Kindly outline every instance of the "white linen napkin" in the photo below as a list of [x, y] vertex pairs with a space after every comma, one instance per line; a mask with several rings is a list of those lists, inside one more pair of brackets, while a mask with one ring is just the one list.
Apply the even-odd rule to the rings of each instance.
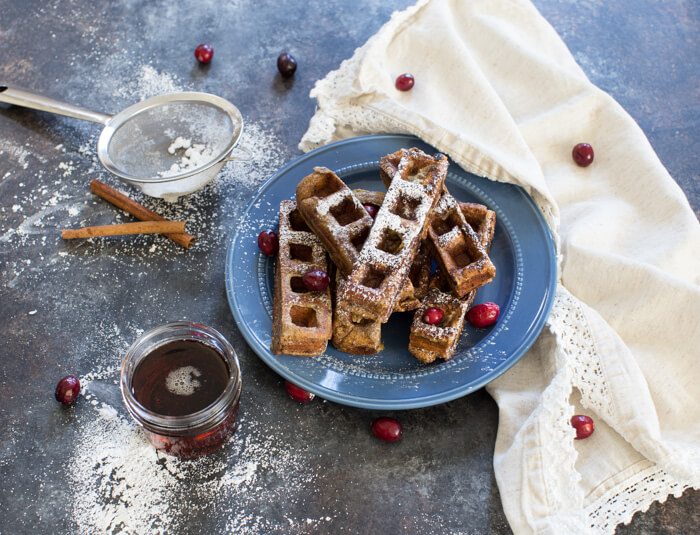
[[[700, 226], [680, 189], [665, 170], [638, 126], [611, 97], [590, 83], [554, 30], [527, 0], [425, 0], [393, 16], [387, 24], [336, 71], [316, 83], [311, 93], [319, 106], [299, 147], [306, 151], [342, 138], [369, 133], [412, 133], [449, 155], [464, 169], [491, 179], [519, 184], [535, 199], [553, 231], [559, 254], [559, 286], [548, 325], [527, 355], [510, 371], [486, 387], [499, 405], [500, 419], [493, 464], [505, 512], [515, 533], [612, 533], [619, 522], [629, 522], [633, 514], [690, 486], [700, 487], [700, 401], [697, 394], [700, 381]], [[569, 418], [579, 412], [593, 416], [596, 432], [588, 439], [575, 441]], [[588, 168], [576, 167], [570, 152], [577, 142], [592, 143], [596, 161]], [[412, 90], [403, 93], [393, 87], [396, 76], [411, 71], [416, 81]]]

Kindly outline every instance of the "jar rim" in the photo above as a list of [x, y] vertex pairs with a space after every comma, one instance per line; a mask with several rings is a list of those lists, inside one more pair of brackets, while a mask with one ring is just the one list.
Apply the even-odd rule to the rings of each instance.
[[[226, 417], [228, 408], [240, 398], [242, 385], [240, 367], [235, 350], [224, 336], [213, 328], [197, 323], [178, 321], [164, 324], [151, 329], [140, 335], [129, 347], [122, 362], [120, 377], [120, 387], [123, 400], [129, 413], [138, 424], [153, 432], [164, 435], [181, 436], [205, 431], [216, 426]], [[131, 382], [135, 369], [142, 360], [155, 349], [167, 343], [179, 340], [189, 340], [203, 343], [220, 353], [225, 360], [229, 371], [229, 380], [221, 394], [209, 405], [193, 413], [177, 416], [165, 415], [149, 410], [138, 401], [131, 391]]]

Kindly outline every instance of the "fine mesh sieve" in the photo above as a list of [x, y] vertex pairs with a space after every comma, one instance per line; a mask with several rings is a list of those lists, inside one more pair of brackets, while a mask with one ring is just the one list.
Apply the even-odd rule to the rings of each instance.
[[185, 92], [152, 97], [129, 107], [115, 115], [111, 116], [69, 105], [23, 90], [0, 85], [0, 101], [100, 123], [105, 125], [98, 142], [98, 157], [107, 170], [148, 195], [173, 200], [180, 196], [197, 190], [213, 179], [228, 161], [243, 158], [231, 157], [243, 131], [243, 119], [238, 109], [225, 99], [208, 93]]

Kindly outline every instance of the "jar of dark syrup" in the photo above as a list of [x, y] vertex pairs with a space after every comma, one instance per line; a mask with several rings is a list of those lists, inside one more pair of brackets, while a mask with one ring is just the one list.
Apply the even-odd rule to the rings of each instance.
[[241, 389], [240, 367], [234, 349], [222, 335], [213, 329], [199, 324], [184, 322], [173, 322], [155, 328], [143, 334], [130, 347], [122, 363], [120, 385], [122, 394], [127, 410], [140, 426], [156, 449], [181, 458], [193, 458], [215, 451], [234, 433], [237, 423]]

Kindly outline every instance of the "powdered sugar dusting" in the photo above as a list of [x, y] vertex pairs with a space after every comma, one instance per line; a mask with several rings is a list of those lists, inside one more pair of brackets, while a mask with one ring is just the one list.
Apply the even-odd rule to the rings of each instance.
[[[107, 368], [80, 378], [86, 385], [86, 396], [93, 409], [83, 414], [79, 423], [81, 432], [71, 458], [70, 485], [74, 499], [71, 512], [80, 533], [166, 534], [188, 526], [191, 520], [211, 510], [224, 513], [225, 531], [246, 534], [266, 532], [282, 532], [290, 527], [249, 513], [261, 499], [272, 503], [305, 493], [315, 480], [315, 472], [271, 429], [242, 417], [239, 423], [240, 429], [218, 452], [192, 461], [185, 461], [157, 452], [139, 428], [127, 417], [92, 393], [91, 384], [97, 381], [111, 384], [118, 374], [114, 368]], [[286, 486], [279, 489], [265, 480], [268, 473], [284, 474]]]

